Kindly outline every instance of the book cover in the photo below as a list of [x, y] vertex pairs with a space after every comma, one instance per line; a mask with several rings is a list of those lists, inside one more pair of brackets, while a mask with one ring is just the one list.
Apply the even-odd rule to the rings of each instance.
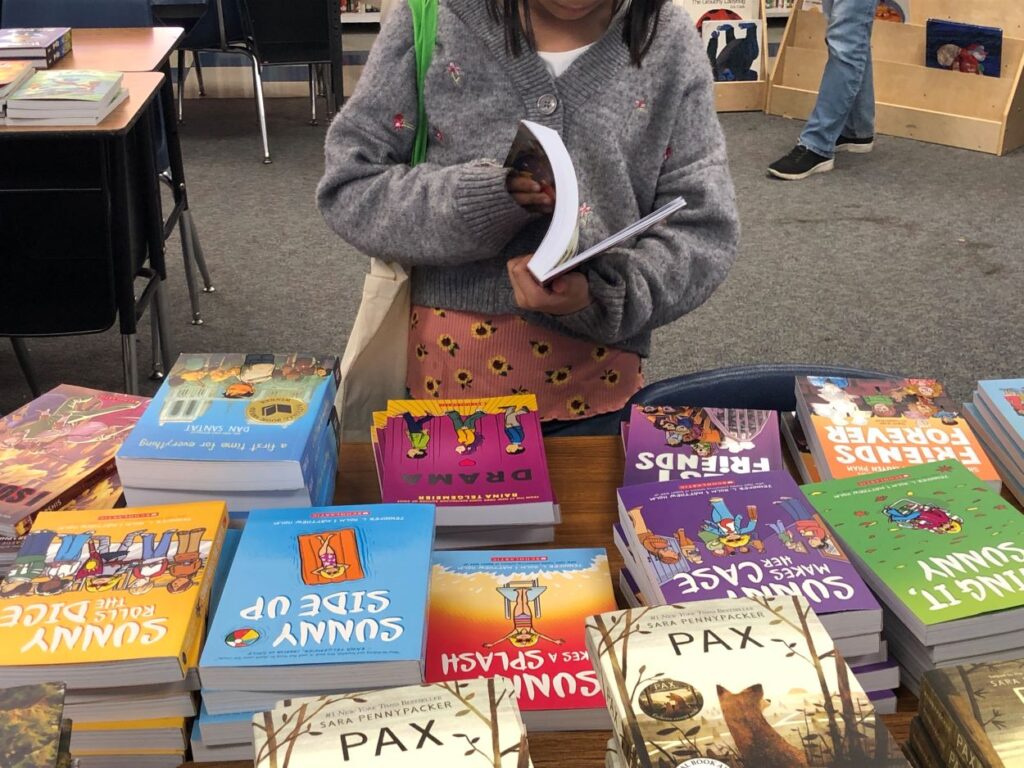
[[616, 609], [606, 552], [602, 549], [435, 552], [431, 578], [425, 682], [439, 682], [498, 674], [513, 679], [521, 711], [604, 708], [604, 702], [584, 643], [583, 622], [587, 616]]
[[286, 510], [263, 510], [250, 518], [242, 532], [201, 659], [199, 668], [334, 664], [338, 663], [418, 660], [422, 657], [434, 516], [430, 505], [370, 505]]
[[5, 97], [19, 85], [27, 79], [30, 78], [35, 71], [31, 61], [25, 60], [0, 60], [0, 98]]
[[768, 472], [741, 478], [724, 477], [711, 480], [629, 486], [618, 491], [625, 514], [621, 519], [631, 543], [631, 551], [646, 556], [644, 565], [653, 584], [659, 588], [665, 604], [726, 597], [803, 595], [819, 615], [852, 611], [879, 611], [880, 607], [824, 523], [787, 472]]
[[115, 452], [146, 409], [149, 398], [105, 392], [62, 384], [0, 420], [0, 529], [25, 534], [36, 511], [61, 507], [92, 485], [95, 477], [111, 470]]
[[960, 414], [959, 409], [946, 394], [943, 384], [932, 379], [866, 379], [831, 377], [798, 377], [797, 382], [798, 416], [815, 453], [823, 477], [842, 478], [936, 461], [957, 460], [969, 468], [980, 478], [998, 487], [999, 477], [975, 436]]
[[868, 699], [808, 604], [800, 597], [741, 598], [628, 610], [591, 617], [587, 623], [588, 644], [604, 688], [619, 745], [628, 766], [759, 768], [847, 766], [906, 766], [897, 745], [877, 718]]
[[529, 395], [482, 399], [390, 401], [388, 411], [375, 415], [380, 455], [382, 497], [385, 502], [413, 502], [434, 503], [447, 507], [553, 502], [535, 396]]
[[736, 475], [784, 469], [777, 414], [772, 411], [737, 409], [703, 408], [687, 406], [634, 405], [631, 410], [626, 451], [624, 485], [725, 475]]
[[118, 474], [111, 464], [111, 471], [59, 509], [66, 511], [89, 509], [112, 509], [124, 506], [124, 498], [123, 491]]
[[56, 27], [52, 28], [20, 28], [0, 29], [0, 55], [19, 53], [35, 58], [49, 57], [53, 52], [65, 53], [71, 50], [71, 29], [67, 27]]
[[763, 79], [764, 65], [764, 42], [762, 20], [734, 21], [716, 21], [706, 20], [702, 26], [702, 38], [715, 82], [755, 81]]
[[54, 768], [57, 764], [61, 738], [65, 688], [62, 683], [45, 683], [33, 685], [0, 688], [0, 765], [11, 768]]
[[940, 19], [928, 19], [926, 23], [925, 62], [928, 67], [999, 78], [1001, 74], [1001, 57], [1003, 41], [1003, 29]]
[[1007, 432], [1020, 451], [1024, 454], [1024, 379], [987, 380], [978, 382], [977, 395], [997, 417], [1002, 426]]
[[908, 23], [910, 16], [910, 0], [878, 0], [875, 13], [875, 20], [890, 21], [900, 23]]
[[512, 683], [505, 677], [402, 687], [376, 691], [287, 700], [274, 710], [256, 714], [252, 719], [255, 755], [254, 768], [295, 768], [332, 765], [370, 765], [391, 768], [443, 765], [458, 768], [526, 768], [531, 765], [527, 735], [522, 725]]
[[188, 504], [68, 513], [57, 511], [41, 513], [24, 541], [11, 570], [0, 585], [0, 658], [18, 666], [115, 662], [130, 659], [178, 658], [185, 656], [199, 628], [194, 618], [205, 610], [211, 582], [207, 571], [216, 564], [227, 521], [225, 504], [213, 501]]
[[728, 21], [755, 20], [760, 18], [760, 9], [758, 0], [674, 0], [675, 4], [684, 8], [696, 24], [698, 32], [702, 32], [704, 23], [708, 21]]
[[803, 486], [802, 490], [853, 560], [863, 565], [862, 572], [876, 591], [884, 589], [924, 627], [1024, 606], [1024, 581], [1020, 572], [1024, 557], [1024, 518], [1012, 506], [960, 464], [954, 461], [932, 463], [888, 472]]
[[[129, 486], [137, 483], [143, 487], [169, 487], [142, 470], [137, 463], [168, 461], [252, 463], [312, 461], [314, 437], [326, 423], [338, 384], [338, 362], [335, 357], [291, 354], [220, 354], [182, 354], [169, 372], [146, 413], [127, 438], [117, 456], [122, 481]], [[245, 485], [252, 490], [271, 490], [254, 478]], [[190, 487], [196, 487], [194, 474]], [[226, 488], [216, 484], [209, 489]]]
[[813, 483], [821, 480], [814, 457], [809, 446], [802, 426], [794, 413], [782, 413], [780, 420], [780, 431], [789, 451], [790, 457], [797, 469], [803, 483]]
[[986, 766], [990, 768], [1010, 768], [1024, 763], [1024, 659], [1003, 662], [970, 664], [936, 669], [925, 673], [920, 704], [921, 715], [936, 746], [942, 754], [955, 753], [965, 766]]
[[48, 70], [36, 72], [32, 78], [10, 96], [9, 102], [11, 106], [21, 101], [66, 101], [99, 103], [108, 100], [111, 93], [118, 89], [123, 78], [122, 73], [93, 70]]

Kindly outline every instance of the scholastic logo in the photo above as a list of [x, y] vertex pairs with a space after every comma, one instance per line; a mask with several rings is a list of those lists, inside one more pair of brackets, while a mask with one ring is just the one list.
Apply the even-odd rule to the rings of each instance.
[[687, 482], [677, 487], [681, 490], [701, 489], [714, 488], [720, 488], [734, 485], [734, 481], [730, 480], [719, 480], [717, 481], [710, 481], [698, 483], [696, 482]]
[[359, 510], [355, 511], [343, 511], [323, 512], [311, 514], [310, 518], [315, 519], [344, 517], [367, 516], [370, 514], [368, 510]]
[[119, 515], [103, 515], [99, 516], [98, 520], [115, 520], [138, 519], [151, 518], [158, 517], [160, 513], [154, 512], [148, 513], [139, 513]]
[[516, 556], [514, 557], [492, 557], [490, 562], [538, 562], [547, 561], [549, 557], [543, 556]]
[[862, 487], [880, 484], [883, 483], [904, 480], [910, 476], [906, 474], [898, 474], [900, 475], [895, 475], [878, 478], [863, 480], [857, 483], [857, 487]]

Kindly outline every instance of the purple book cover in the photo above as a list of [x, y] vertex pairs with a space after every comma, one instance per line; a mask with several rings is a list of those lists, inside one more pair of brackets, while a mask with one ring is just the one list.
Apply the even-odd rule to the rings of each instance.
[[651, 406], [633, 405], [629, 421], [624, 480], [625, 485], [728, 475], [742, 475], [758, 472], [784, 469], [777, 413], [772, 411], [674, 406]]
[[453, 410], [443, 415], [405, 413], [388, 417], [380, 442], [382, 499], [386, 503], [414, 502], [456, 507], [502, 504], [553, 502], [538, 415], [531, 411], [517, 410], [494, 413], [481, 410], [466, 413]]
[[818, 614], [862, 610], [879, 610], [879, 605], [789, 474], [775, 471], [744, 477], [723, 477], [701, 481], [654, 483], [621, 488], [617, 493], [633, 530], [626, 529], [637, 557], [646, 554], [646, 565], [667, 603], [739, 596], [803, 595]]

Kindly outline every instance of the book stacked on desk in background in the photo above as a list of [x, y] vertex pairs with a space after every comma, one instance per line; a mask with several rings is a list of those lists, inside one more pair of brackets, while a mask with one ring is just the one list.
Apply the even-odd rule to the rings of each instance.
[[247, 727], [255, 711], [270, 709], [281, 699], [422, 682], [431, 549], [434, 527], [434, 509], [429, 505], [368, 505], [261, 511], [246, 523], [214, 615], [200, 665], [204, 709], [192, 732], [193, 750], [205, 760], [252, 758], [252, 730]]
[[64, 716], [64, 702], [65, 686], [61, 683], [41, 683], [31, 685], [0, 688], [0, 765], [12, 768], [70, 768], [72, 762], [69, 752], [71, 721]]
[[863, 669], [870, 690], [890, 691], [898, 686], [898, 668], [887, 659], [881, 646], [882, 610], [873, 595], [788, 472], [765, 472], [757, 474], [627, 486], [619, 490], [620, 520], [612, 534], [625, 562], [645, 605], [652, 606], [737, 596], [774, 596], [801, 595], [808, 600], [841, 653]]
[[1019, 502], [1024, 503], [1024, 379], [981, 380], [973, 394], [972, 401], [964, 404], [965, 416], [999, 473], [1007, 488]]
[[623, 431], [626, 458], [623, 485], [724, 475], [741, 475], [785, 468], [781, 452], [777, 412], [772, 411], [678, 406], [633, 405], [628, 424]]
[[402, 687], [370, 692], [337, 693], [325, 696], [289, 699], [272, 709], [254, 714], [251, 723], [255, 749], [254, 768], [299, 768], [340, 765], [371, 765], [383, 768], [419, 768], [426, 766], [525, 768], [532, 767], [526, 730], [521, 719], [512, 683], [504, 677]]
[[535, 395], [475, 399], [390, 400], [386, 411], [375, 413], [372, 438], [382, 499], [386, 503], [428, 503], [436, 505], [438, 530], [435, 546], [441, 548], [547, 543], [554, 539], [554, 526], [561, 520], [549, 478]]
[[6, 104], [8, 97], [36, 73], [31, 61], [23, 60], [0, 60], [0, 125], [4, 125], [6, 114]]
[[[0, 608], [7, 618], [0, 626], [0, 685], [25, 685], [61, 679], [68, 687], [64, 714], [79, 723], [106, 722], [108, 731], [118, 731], [116, 721], [192, 716], [196, 712], [188, 672], [201, 644], [211, 582], [228, 519], [223, 502], [206, 502], [172, 506], [89, 511], [40, 513], [10, 572], [0, 584]], [[184, 749], [126, 748], [121, 736], [107, 743], [94, 738], [87, 747], [75, 749], [84, 765], [179, 765]], [[45, 615], [45, 622], [30, 618]]]
[[925, 674], [919, 702], [918, 712], [911, 724], [910, 749], [922, 768], [1013, 768], [1024, 763], [1024, 735], [1022, 729], [1024, 710], [1024, 659], [1014, 659], [1002, 662], [974, 664], [933, 670]]
[[609, 727], [608, 716], [585, 646], [583, 630], [585, 617], [617, 608], [610, 577], [607, 555], [604, 549], [559, 549], [555, 550], [527, 550], [435, 552], [431, 576], [425, 681], [439, 683], [498, 674], [513, 679], [522, 716], [529, 730], [597, 730]]
[[608, 763], [617, 766], [700, 765], [750, 768], [754, 766], [845, 766], [902, 768], [908, 764], [808, 603], [801, 596], [777, 597], [744, 596], [622, 611], [593, 616], [586, 623], [587, 644], [606, 698], [613, 725], [614, 742]]
[[72, 51], [72, 30], [67, 27], [54, 27], [52, 28], [14, 28], [0, 29], [0, 61], [10, 59], [29, 60], [35, 69], [48, 69]]
[[329, 504], [332, 500], [338, 455], [337, 420], [333, 405], [339, 379], [338, 360], [334, 356], [242, 354], [182, 354], [172, 367], [148, 409], [117, 454], [117, 465], [129, 505], [172, 503], [213, 498], [225, 500], [234, 520], [241, 522], [249, 510]]
[[902, 667], [901, 680], [916, 692], [926, 672], [934, 668], [995, 661], [1024, 656], [1024, 517], [989, 486], [959, 463], [951, 460], [805, 486], [802, 490], [882, 604], [884, 628], [890, 650]]
[[122, 87], [123, 73], [92, 70], [51, 70], [37, 72], [7, 98], [5, 122], [10, 126], [94, 126], [101, 122], [128, 97], [128, 91]]
[[1000, 478], [971, 428], [960, 414], [959, 409], [945, 393], [944, 385], [932, 379], [876, 379], [833, 377], [798, 377], [796, 381], [797, 415], [822, 480], [838, 479], [937, 461], [957, 460], [998, 491], [1001, 484]]

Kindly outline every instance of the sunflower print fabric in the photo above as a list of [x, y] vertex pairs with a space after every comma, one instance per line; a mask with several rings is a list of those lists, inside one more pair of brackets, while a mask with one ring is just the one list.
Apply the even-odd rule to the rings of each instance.
[[485, 316], [442, 308], [413, 306], [410, 318], [407, 385], [413, 398], [489, 397], [530, 393], [537, 395], [541, 420], [575, 420], [620, 409], [643, 384], [640, 357], [636, 354], [571, 338], [531, 324], [514, 315]]

